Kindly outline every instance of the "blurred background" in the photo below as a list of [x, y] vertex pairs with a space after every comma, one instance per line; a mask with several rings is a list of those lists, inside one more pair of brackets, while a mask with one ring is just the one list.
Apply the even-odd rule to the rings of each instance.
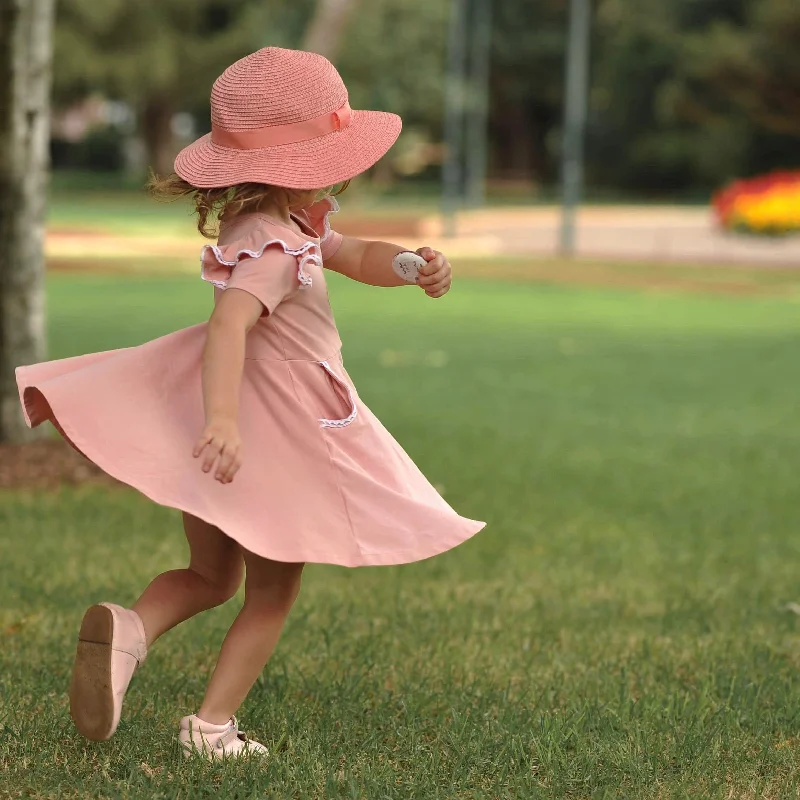
[[[369, 175], [372, 183], [399, 192], [435, 193], [441, 171], [448, 31], [452, 0], [340, 0], [328, 3], [309, 0], [144, 0], [137, 3], [60, 0], [55, 31], [53, 153], [55, 170], [132, 176], [136, 183], [149, 165], [168, 173], [177, 148], [210, 129], [208, 100], [211, 82], [231, 62], [262, 46], [300, 47], [310, 44], [332, 56], [350, 90], [353, 107], [389, 109], [403, 116], [405, 128], [395, 152]], [[800, 11], [790, 0], [596, 0], [591, 45], [591, 78], [585, 173], [591, 199], [707, 202], [712, 192], [731, 179], [799, 165], [798, 75], [794, 71]], [[525, 201], [554, 199], [559, 178], [564, 109], [568, 6], [567, 0], [496, 0], [491, 11], [488, 135], [489, 197]], [[319, 7], [336, 18], [319, 32], [313, 28]], [[462, 5], [491, 5], [487, 0], [462, 0]], [[465, 27], [461, 34], [468, 38], [475, 30]]]
[[[7, 148], [8, 85], [0, 76], [0, 441], [0, 449], [0, 795], [50, 797], [547, 798], [775, 798], [800, 796], [797, 720], [800, 715], [800, 608], [798, 604], [800, 429], [800, 2], [794, 0], [113, 0], [58, 0], [55, 11], [51, 126], [41, 137], [53, 159], [49, 190], [28, 181], [30, 147]], [[254, 772], [209, 772], [182, 762], [171, 749], [177, 707], [195, 707], [236, 603], [189, 622], [158, 644], [128, 697], [121, 730], [110, 744], [87, 746], [69, 728], [65, 695], [78, 620], [91, 601], [131, 602], [154, 573], [186, 563], [177, 511], [160, 508], [104, 476], [49, 431], [32, 443], [21, 419], [12, 369], [22, 363], [130, 346], [208, 319], [213, 293], [199, 278], [199, 237], [188, 205], [155, 203], [142, 189], [149, 169], [168, 173], [176, 150], [208, 129], [212, 81], [234, 60], [266, 44], [313, 49], [333, 59], [350, 90], [352, 106], [401, 113], [404, 133], [390, 154], [346, 191], [332, 226], [346, 234], [441, 248], [454, 264], [453, 290], [435, 303], [415, 289], [377, 290], [330, 274], [328, 284], [348, 367], [360, 394], [455, 509], [489, 524], [476, 538], [435, 559], [403, 567], [352, 571], [311, 564], [282, 644], [245, 706], [242, 719], [275, 756]], [[47, 35], [36, 30], [52, 0], [0, 0], [0, 36], [17, 8], [35, 8], [12, 65], [0, 45], [0, 75], [45, 72]], [[24, 112], [36, 96], [34, 73], [15, 95]], [[19, 130], [29, 134], [46, 116], [17, 114]]]
[[[457, 246], [458, 252], [554, 253], [560, 245], [558, 209], [563, 174], [570, 7], [568, 0], [187, 0], [147, 0], [137, 3], [60, 0], [55, 28], [52, 145], [55, 190], [140, 188], [148, 167], [168, 173], [177, 149], [210, 129], [208, 98], [211, 83], [229, 63], [261, 46], [306, 47], [334, 59], [350, 91], [353, 107], [387, 109], [402, 115], [405, 128], [394, 150], [351, 189], [343, 219], [347, 228], [384, 235], [393, 229], [368, 219], [389, 208], [405, 221], [403, 232], [431, 235], [441, 231], [439, 211], [504, 206], [498, 213], [463, 213], [461, 229], [472, 234]], [[719, 235], [720, 225], [747, 227], [750, 219], [724, 220], [711, 214], [710, 198], [732, 180], [800, 167], [800, 76], [797, 65], [800, 10], [793, 0], [580, 0], [572, 11], [591, 15], [589, 37], [571, 40], [589, 80], [585, 100], [579, 87], [575, 101], [584, 107], [584, 196], [595, 208], [583, 215], [575, 246], [586, 255], [629, 256], [671, 260], [689, 258], [726, 262], [744, 259], [791, 261], [799, 256], [796, 245], [730, 240]], [[777, 209], [769, 232], [799, 224], [796, 195], [793, 208]], [[458, 232], [458, 224], [445, 218], [445, 232]]]

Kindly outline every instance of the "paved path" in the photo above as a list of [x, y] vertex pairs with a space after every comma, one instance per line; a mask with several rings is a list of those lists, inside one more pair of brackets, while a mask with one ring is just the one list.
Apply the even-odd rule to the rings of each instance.
[[[692, 263], [697, 264], [800, 267], [800, 235], [776, 240], [724, 233], [717, 228], [708, 210], [702, 208], [610, 206], [583, 208], [578, 217], [577, 253], [578, 257], [643, 261], [649, 263]], [[418, 236], [407, 236], [389, 232], [381, 233], [372, 219], [368, 238], [382, 238], [403, 243], [411, 249], [430, 244], [455, 258], [488, 257], [499, 255], [553, 257], [558, 255], [560, 213], [557, 207], [512, 208], [465, 211], [458, 218], [458, 237], [450, 240], [442, 235], [441, 219], [437, 216], [422, 219]], [[176, 269], [198, 269], [199, 248], [207, 242], [187, 228], [186, 235], [142, 237], [102, 233], [79, 235], [62, 231], [50, 231], [47, 238], [48, 258], [69, 262], [76, 260], [101, 263], [108, 259], [158, 259]], [[355, 228], [347, 233], [360, 234]]]
[[[746, 236], [722, 232], [716, 225], [709, 210], [700, 208], [614, 206], [582, 209], [578, 218], [577, 255], [585, 257], [619, 258], [652, 262], [681, 262], [789, 266], [800, 266], [800, 236], [772, 239]], [[560, 210], [554, 207], [478, 210], [460, 214], [458, 226], [460, 235], [456, 244], [459, 251], [471, 245], [485, 254], [505, 252], [511, 254], [549, 256], [557, 255], [560, 227]], [[427, 221], [427, 235], [444, 245], [439, 218]]]

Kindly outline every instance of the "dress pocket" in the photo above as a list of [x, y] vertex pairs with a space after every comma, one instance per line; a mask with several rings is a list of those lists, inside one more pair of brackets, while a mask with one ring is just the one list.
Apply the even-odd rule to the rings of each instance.
[[336, 374], [327, 361], [318, 362], [325, 371], [327, 375], [329, 387], [337, 403], [337, 407], [342, 409], [339, 413], [349, 412], [346, 417], [336, 418], [319, 418], [321, 428], [345, 428], [354, 422], [358, 414], [358, 410], [355, 398], [351, 389], [347, 383]]

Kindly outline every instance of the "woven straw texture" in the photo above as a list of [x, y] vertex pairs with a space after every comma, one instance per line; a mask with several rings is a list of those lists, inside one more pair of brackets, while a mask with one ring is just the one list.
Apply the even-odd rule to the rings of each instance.
[[[198, 188], [221, 187], [246, 182], [256, 182], [305, 189], [322, 188], [349, 179], [369, 168], [383, 156], [397, 139], [401, 129], [401, 120], [397, 115], [374, 111], [353, 111], [349, 127], [305, 141], [255, 149], [242, 150], [215, 145], [208, 134], [182, 150], [175, 160], [175, 172]], [[326, 58], [313, 53], [270, 47], [258, 51], [234, 63], [215, 81], [211, 94], [211, 117], [214, 126], [229, 131], [250, 131], [311, 120], [341, 108], [348, 100], [347, 90], [334, 66]]]

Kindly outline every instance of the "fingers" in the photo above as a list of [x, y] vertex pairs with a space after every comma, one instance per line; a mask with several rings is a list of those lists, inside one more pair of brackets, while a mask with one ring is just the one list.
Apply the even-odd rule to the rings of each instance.
[[450, 282], [448, 281], [447, 283], [442, 285], [438, 288], [430, 290], [425, 290], [428, 297], [434, 298], [438, 298], [443, 296], [449, 291], [450, 287]]
[[448, 292], [451, 286], [451, 277], [448, 272], [443, 279], [427, 284], [420, 284], [428, 296], [433, 297], [440, 297]]
[[241, 467], [242, 463], [242, 459], [241, 454], [237, 454], [236, 458], [235, 458], [222, 483], [231, 483]]
[[215, 471], [215, 479], [224, 484], [232, 482], [242, 463], [240, 447], [234, 445], [228, 446], [212, 438], [201, 446], [199, 442], [195, 452], [195, 457], [204, 456], [201, 467], [204, 473], [209, 473], [218, 459], [217, 467]]
[[242, 463], [240, 448], [236, 446], [226, 446], [213, 439], [202, 444], [199, 441], [194, 453], [195, 458], [204, 455], [201, 466], [204, 473], [209, 473], [218, 459], [217, 467], [215, 471], [215, 479], [223, 483], [230, 483], [240, 468]]
[[194, 448], [193, 453], [193, 458], [198, 458], [202, 453], [207, 444], [209, 444], [212, 438], [212, 435], [204, 431], [204, 432], [198, 440]]
[[427, 290], [436, 285], [451, 279], [452, 269], [450, 264], [446, 259], [443, 254], [440, 253], [426, 265], [419, 270], [419, 275], [418, 284]]
[[443, 268], [433, 274], [428, 276], [420, 276], [418, 283], [421, 286], [427, 291], [437, 285], [451, 281], [451, 270], [450, 265], [446, 263]]
[[240, 447], [236, 446], [226, 446], [223, 450], [216, 472], [215, 478], [223, 484], [230, 483], [234, 477], [241, 465]]
[[416, 251], [418, 255], [425, 259], [427, 263], [419, 268], [420, 284], [427, 277], [433, 276], [443, 268], [447, 263], [445, 256], [441, 252], [436, 251], [429, 247], [423, 247]]
[[217, 440], [212, 437], [205, 446], [202, 463], [202, 470], [206, 473], [210, 472], [216, 460], [221, 453], [223, 448], [222, 442]]
[[223, 484], [230, 483], [242, 465], [241, 444], [236, 425], [229, 422], [221, 424], [208, 424], [196, 444], [193, 452], [194, 458], [201, 458], [201, 468], [204, 473], [210, 473], [213, 469], [215, 479]]
[[419, 255], [427, 260], [427, 264], [419, 269], [418, 285], [423, 288], [427, 295], [433, 298], [441, 297], [449, 291], [452, 279], [452, 267], [443, 254], [428, 247], [424, 247], [417, 251]]

